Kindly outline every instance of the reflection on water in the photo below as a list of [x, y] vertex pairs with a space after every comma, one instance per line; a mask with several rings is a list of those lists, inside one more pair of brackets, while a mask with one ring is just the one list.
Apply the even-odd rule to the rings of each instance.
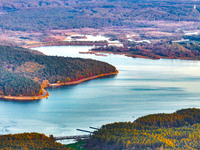
[[148, 114], [165, 112], [166, 113], [170, 113], [182, 108], [195, 107], [200, 107], [200, 68], [200, 61], [178, 60], [154, 60], [129, 58], [122, 55], [109, 55], [107, 57], [79, 54], [78, 51], [86, 51], [92, 47], [74, 46], [61, 46], [59, 47], [41, 47], [36, 49], [48, 55], [68, 56], [88, 58], [96, 59], [110, 63], [117, 67], [119, 74], [113, 77], [89, 81], [73, 86], [67, 86], [59, 88], [48, 89], [50, 96], [48, 99], [32, 102], [26, 102], [0, 101], [0, 134], [24, 132], [37, 132], [44, 133], [47, 135], [53, 134], [56, 136], [79, 134], [83, 134], [76, 130], [76, 128], [80, 128], [93, 131], [89, 128], [90, 126], [99, 127], [103, 124], [118, 121], [132, 121], [138, 117]]

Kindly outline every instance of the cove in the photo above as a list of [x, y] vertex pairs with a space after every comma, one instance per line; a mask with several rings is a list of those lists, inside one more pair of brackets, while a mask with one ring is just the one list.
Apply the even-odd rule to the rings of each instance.
[[57, 88], [48, 89], [50, 96], [49, 98], [38, 101], [26, 102], [0, 101], [0, 134], [31, 132], [36, 132], [43, 133], [47, 135], [53, 134], [55, 136], [69, 135], [84, 134], [75, 130], [78, 128], [89, 130], [89, 126], [100, 127], [104, 124], [113, 122], [124, 121], [132, 121], [139, 117], [149, 114], [156, 113], [171, 113], [179, 109], [191, 107], [195, 107], [199, 108], [200, 104], [200, 61], [182, 60], [171, 60], [165, 59], [155, 60], [126, 57], [122, 55], [114, 55], [109, 53], [107, 57], [101, 56], [97, 56], [89, 54], [78, 54], [79, 51], [86, 51], [92, 47], [87, 46], [53, 46], [49, 47], [45, 47], [33, 48], [40, 51], [47, 55], [78, 57], [95, 59], [107, 62], [115, 66], [119, 72], [119, 74], [113, 77], [90, 80], [74, 86], [65, 86]]

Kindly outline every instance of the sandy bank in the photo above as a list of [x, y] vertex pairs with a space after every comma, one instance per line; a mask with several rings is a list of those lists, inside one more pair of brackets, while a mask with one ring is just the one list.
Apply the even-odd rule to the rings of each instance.
[[86, 81], [98, 78], [107, 76], [114, 75], [118, 74], [119, 72], [116, 70], [115, 72], [103, 74], [98, 75], [86, 78], [75, 81], [63, 83], [58, 83], [50, 84], [50, 87], [56, 87], [66, 85], [73, 85], [81, 83], [85, 81]]
[[8, 100], [23, 101], [27, 101], [38, 100], [42, 99], [47, 98], [49, 97], [49, 93], [44, 89], [43, 90], [43, 95], [35, 96], [2, 96], [1, 99]]
[[[47, 98], [49, 97], [49, 93], [44, 89], [43, 90], [43, 95], [35, 96], [1, 96], [0, 98], [6, 100], [22, 101], [29, 101], [38, 100], [42, 99]], [[118, 74], [119, 72], [116, 70], [115, 72], [103, 74], [98, 75], [82, 79], [75, 81], [63, 83], [59, 83], [58, 85], [58, 83], [50, 84], [50, 87], [56, 87], [66, 85], [73, 85], [81, 83], [85, 81], [86, 81], [102, 77], [107, 76]]]

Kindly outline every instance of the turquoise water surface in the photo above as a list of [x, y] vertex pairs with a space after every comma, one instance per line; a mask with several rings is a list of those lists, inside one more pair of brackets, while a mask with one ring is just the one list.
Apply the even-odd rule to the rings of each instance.
[[56, 46], [54, 47], [46, 47], [34, 48], [48, 55], [67, 56], [89, 58], [95, 59], [107, 62], [115, 66], [119, 70], [119, 74], [110, 78], [97, 79], [85, 82], [78, 85], [61, 87], [61, 88], [48, 89], [50, 96], [49, 98], [38, 101], [26, 102], [0, 101], [0, 134], [30, 132], [35, 132], [44, 133], [47, 135], [52, 134], [56, 136], [80, 134], [84, 134], [75, 130], [78, 128], [89, 130], [90, 126], [99, 127], [103, 124], [119, 121], [132, 121], [138, 117], [149, 114], [156, 113], [170, 113], [182, 108], [195, 107], [200, 107], [200, 61], [178, 60], [167, 60], [163, 59], [159, 60], [141, 59], [126, 57], [122, 55], [108, 55], [107, 57], [82, 54], [77, 53], [80, 51], [86, 51], [92, 47], [74, 46]]

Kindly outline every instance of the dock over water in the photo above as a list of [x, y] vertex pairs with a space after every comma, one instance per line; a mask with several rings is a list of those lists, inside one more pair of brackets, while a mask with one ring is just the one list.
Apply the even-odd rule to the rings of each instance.
[[[82, 132], [90, 133], [86, 135], [79, 135], [65, 136], [54, 137], [55, 140], [61, 140], [76, 139], [88, 139], [92, 136], [93, 132], [91, 131], [80, 129], [75, 129]], [[98, 130], [98, 128], [92, 127], [90, 127], [91, 129]]]
[[65, 136], [55, 137], [54, 136], [55, 140], [61, 140], [74, 139], [88, 139], [92, 136], [90, 135], [76, 135], [72, 136]]

